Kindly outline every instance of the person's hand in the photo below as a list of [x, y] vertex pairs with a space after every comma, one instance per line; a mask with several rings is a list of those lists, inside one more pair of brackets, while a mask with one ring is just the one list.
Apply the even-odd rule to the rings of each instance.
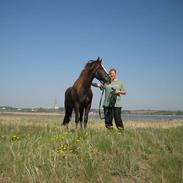
[[117, 90], [112, 90], [111, 93], [115, 94], [119, 94], [119, 91]]
[[97, 83], [96, 86], [100, 88], [102, 87], [102, 84], [101, 83]]
[[101, 89], [102, 89], [103, 85], [99, 83], [92, 83], [91, 85], [95, 87], [97, 87]]
[[115, 90], [114, 93], [118, 95], [125, 95], [126, 93], [126, 91], [120, 90]]
[[120, 91], [119, 90], [115, 90], [114, 93], [115, 94], [120, 94]]

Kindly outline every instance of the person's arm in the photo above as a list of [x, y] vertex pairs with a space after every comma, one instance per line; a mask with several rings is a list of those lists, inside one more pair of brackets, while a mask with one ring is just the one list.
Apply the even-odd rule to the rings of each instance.
[[124, 90], [117, 90], [116, 89], [115, 94], [119, 94], [124, 95], [128, 92]]
[[127, 92], [124, 87], [122, 81], [121, 84], [120, 90], [115, 90], [115, 92], [113, 93], [120, 95], [125, 95]]

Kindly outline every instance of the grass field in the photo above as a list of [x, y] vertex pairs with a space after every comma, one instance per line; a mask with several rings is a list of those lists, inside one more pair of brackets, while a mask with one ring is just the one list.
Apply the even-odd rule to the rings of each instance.
[[0, 183], [12, 182], [13, 183], [53, 183], [66, 182], [71, 183], [84, 182], [123, 183], [152, 183], [179, 183], [183, 182], [183, 121], [161, 122], [156, 121], [150, 122], [139, 122], [125, 121], [125, 130], [122, 134], [115, 130], [106, 130], [102, 121], [90, 121], [87, 130], [75, 130], [74, 122], [70, 125], [70, 130], [66, 131], [61, 125], [61, 121], [58, 117], [38, 116], [16, 116], [0, 115]]

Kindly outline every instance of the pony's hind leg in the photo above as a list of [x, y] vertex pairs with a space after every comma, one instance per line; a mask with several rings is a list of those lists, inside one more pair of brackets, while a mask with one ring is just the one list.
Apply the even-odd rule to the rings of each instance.
[[80, 107], [79, 114], [80, 112], [80, 121], [79, 119], [80, 123], [80, 127], [82, 130], [83, 126], [83, 117], [84, 107]]
[[64, 125], [66, 130], [70, 129], [69, 128], [69, 123], [70, 119], [66, 116], [65, 116], [62, 124]]
[[76, 103], [74, 107], [75, 113], [75, 117], [76, 129], [77, 129], [79, 121], [79, 105], [77, 104]]
[[87, 105], [87, 107], [85, 109], [84, 123], [84, 128], [87, 128], [88, 116], [91, 106], [91, 104]]

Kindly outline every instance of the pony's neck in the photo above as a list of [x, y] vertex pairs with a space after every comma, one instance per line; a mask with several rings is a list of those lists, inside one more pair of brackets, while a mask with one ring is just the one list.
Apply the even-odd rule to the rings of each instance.
[[94, 78], [94, 76], [92, 72], [92, 71], [84, 69], [81, 73], [79, 77], [76, 81], [74, 85], [76, 86], [77, 85], [85, 87], [83, 88], [87, 88], [91, 87], [92, 82]]
[[87, 70], [83, 70], [83, 72], [81, 74], [82, 82], [84, 83], [82, 83], [86, 88], [87, 86], [90, 87], [94, 78], [92, 71]]

